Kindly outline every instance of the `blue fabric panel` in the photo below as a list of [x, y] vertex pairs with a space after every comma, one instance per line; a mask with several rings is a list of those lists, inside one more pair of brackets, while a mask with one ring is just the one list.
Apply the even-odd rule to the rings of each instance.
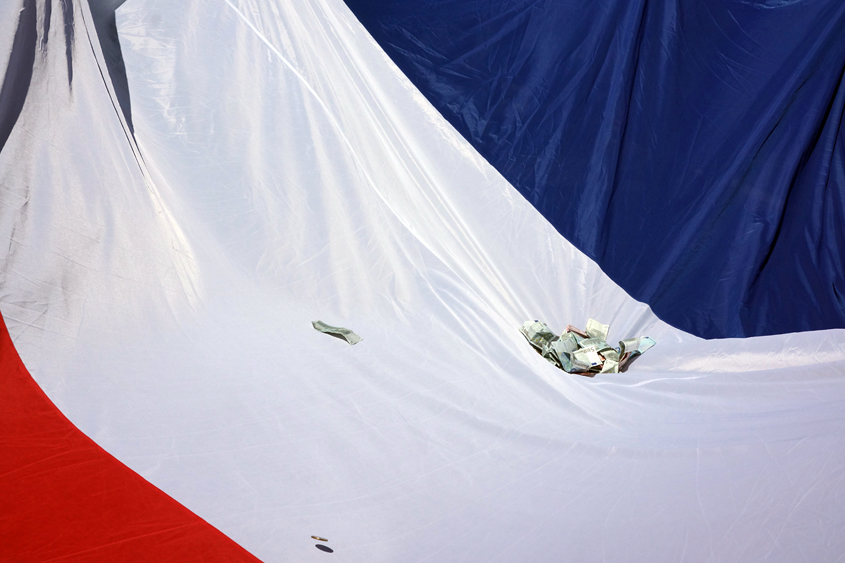
[[346, 0], [351, 9], [393, 60], [445, 117], [569, 240], [600, 264], [604, 271], [634, 297], [648, 303], [659, 317], [677, 327], [706, 338], [735, 337], [845, 327], [845, 129], [842, 116], [845, 105], [845, 3], [841, 0], [437, 0]]

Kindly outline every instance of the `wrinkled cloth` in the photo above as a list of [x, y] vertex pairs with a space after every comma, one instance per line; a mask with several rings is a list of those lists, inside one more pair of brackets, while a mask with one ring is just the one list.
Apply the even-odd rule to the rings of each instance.
[[345, 0], [378, 43], [445, 118], [572, 243], [597, 262], [606, 274], [670, 325], [705, 338], [743, 337], [845, 327], [845, 127], [841, 126], [845, 104], [845, 3], [840, 0], [727, 0], [722, 2], [621, 0], [587, 2], [572, 0]]

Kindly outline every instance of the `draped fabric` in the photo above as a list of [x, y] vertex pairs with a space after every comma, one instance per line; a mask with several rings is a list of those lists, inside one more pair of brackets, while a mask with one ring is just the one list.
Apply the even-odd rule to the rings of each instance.
[[[837, 562], [845, 551], [845, 329], [708, 340], [667, 324], [564, 236], [426, 99], [341, 0], [4, 0], [0, 7], [0, 189], [0, 310], [9, 332], [0, 332], [0, 561], [131, 560], [337, 561], [367, 563], [602, 561]], [[791, 112], [836, 90], [824, 62], [838, 53], [839, 7], [819, 0], [758, 10], [761, 24], [791, 11], [795, 34], [820, 21], [819, 48], [802, 51], [782, 28], [777, 42], [749, 36], [732, 51], [755, 81], [762, 51], [806, 57], [809, 80], [790, 105], [752, 89], [743, 73], [724, 77], [724, 92], [754, 91], [760, 100], [744, 105], [686, 86], [663, 98], [636, 97], [672, 65], [701, 76], [727, 67], [696, 59], [686, 44], [667, 42], [659, 65], [652, 31], [714, 23], [690, 13], [659, 25], [657, 4], [585, 2], [570, 13], [549, 3], [542, 18], [529, 9], [491, 20], [563, 29], [568, 22], [586, 21], [583, 33], [534, 45], [591, 59], [607, 43], [597, 67], [522, 61], [525, 73], [581, 68], [585, 77], [562, 90], [521, 91], [517, 114], [490, 97], [490, 118], [466, 105], [467, 121], [490, 132], [525, 129], [511, 159], [535, 178], [596, 177], [560, 204], [597, 229], [576, 242], [619, 258], [634, 273], [651, 259], [699, 268], [686, 253], [745, 227], [738, 217], [711, 225], [698, 213], [726, 204], [731, 188], [757, 210], [781, 204], [754, 191], [764, 177], [782, 181], [771, 161], [789, 167], [793, 147], [776, 128], [740, 184], [719, 174], [724, 162], [691, 149], [681, 128], [636, 145], [654, 112], [702, 122], [690, 144], [756, 126], [751, 112], [787, 107], [781, 123], [802, 143], [806, 128], [822, 131], [801, 170], [811, 171], [828, 154], [827, 198], [836, 196], [837, 142], [822, 125], [833, 123], [839, 97], [822, 113]], [[559, 336], [569, 324], [598, 331], [607, 343], [647, 335], [656, 345], [617, 372], [584, 377], [561, 371], [534, 350], [519, 329], [538, 318]], [[648, 160], [656, 177], [673, 166], [690, 181], [707, 177], [725, 190], [703, 191], [682, 216], [677, 186], [655, 183], [647, 200], [623, 189], [631, 168]], [[794, 209], [816, 205], [832, 223], [807, 223], [807, 233], [827, 237], [838, 208], [812, 199], [789, 201], [769, 264], [777, 264]], [[771, 313], [830, 314], [833, 285], [807, 310], [799, 283]], [[580, 133], [564, 152], [551, 141], [528, 150], [534, 116], [565, 139]], [[677, 305], [681, 317], [703, 303], [727, 305], [727, 284]], [[445, 6], [459, 10], [442, 25], [461, 25], [465, 1], [417, 10], [421, 22]], [[420, 48], [429, 57], [463, 38], [457, 29]], [[723, 155], [739, 166], [756, 152], [725, 140]], [[720, 257], [732, 265], [754, 246], [733, 241]], [[634, 224], [646, 234], [663, 224], [677, 233], [628, 237], [617, 229]], [[818, 177], [799, 173], [789, 190], [818, 189]], [[784, 93], [797, 66], [769, 70]], [[483, 33], [523, 46], [531, 42], [488, 26]], [[451, 78], [477, 82], [467, 68], [443, 63]], [[610, 357], [609, 348], [592, 338], [579, 352]], [[506, 54], [507, 48], [475, 51], [468, 42], [467, 60]], [[654, 265], [660, 291], [683, 287]], [[788, 259], [836, 262], [822, 249]], [[710, 34], [723, 51], [743, 37]], [[560, 159], [594, 159], [595, 166], [557, 166]], [[544, 121], [542, 107], [556, 99], [561, 110]], [[677, 152], [660, 159], [650, 148], [662, 143]], [[822, 270], [799, 270], [810, 288]], [[496, 83], [510, 93], [505, 74]]]
[[68, 421], [30, 377], [13, 346], [5, 324], [0, 316], [0, 506], [0, 561], [22, 563], [42, 561], [109, 562], [166, 562], [179, 563], [187, 561], [256, 562], [255, 558], [206, 522], [166, 495], [104, 451]]
[[845, 80], [845, 5], [838, 0], [786, 1], [611, 0], [596, 2], [565, 0], [347, 0], [347, 4], [387, 53], [445, 118], [563, 234], [636, 299], [647, 302], [658, 316], [674, 326], [706, 338], [739, 337], [845, 327]]

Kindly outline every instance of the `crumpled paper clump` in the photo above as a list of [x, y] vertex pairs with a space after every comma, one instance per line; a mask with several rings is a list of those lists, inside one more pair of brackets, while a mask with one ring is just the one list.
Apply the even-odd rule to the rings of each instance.
[[642, 354], [656, 344], [654, 340], [646, 336], [621, 340], [618, 347], [612, 347], [606, 342], [609, 326], [590, 319], [584, 332], [570, 324], [564, 333], [558, 336], [544, 323], [537, 321], [527, 321], [519, 330], [534, 348], [552, 364], [569, 373], [589, 376], [593, 376], [597, 373], [617, 373], [635, 357]]

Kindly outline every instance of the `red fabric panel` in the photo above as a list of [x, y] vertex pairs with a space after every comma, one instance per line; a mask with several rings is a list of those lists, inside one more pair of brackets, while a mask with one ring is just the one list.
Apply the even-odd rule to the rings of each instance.
[[82, 561], [123, 562], [259, 561], [237, 544], [104, 451], [66, 419], [30, 376], [15, 350], [5, 324], [0, 315], [0, 562]]

